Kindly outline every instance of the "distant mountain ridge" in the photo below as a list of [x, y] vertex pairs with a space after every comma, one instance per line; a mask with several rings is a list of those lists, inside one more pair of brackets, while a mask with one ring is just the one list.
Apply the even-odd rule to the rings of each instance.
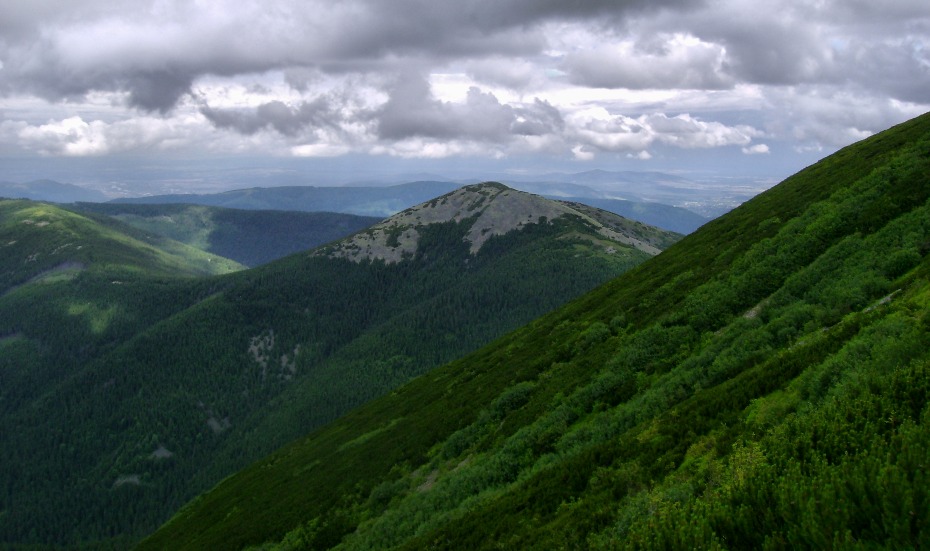
[[[699, 183], [677, 175], [659, 172], [593, 170], [579, 173], [557, 172], [535, 175], [501, 174], [489, 179], [503, 182], [513, 188], [549, 197], [589, 204], [644, 223], [680, 233], [688, 234], [709, 219], [726, 211], [765, 188], [750, 181]], [[168, 194], [121, 198], [112, 200], [121, 203], [169, 204], [184, 203], [252, 210], [294, 210], [312, 212], [335, 212], [385, 218], [411, 206], [478, 180], [450, 180], [434, 174], [418, 173], [333, 186], [279, 185], [285, 182], [293, 182], [293, 178], [272, 179], [258, 178], [263, 185], [215, 193]], [[7, 195], [63, 203], [79, 201], [100, 202], [108, 200], [96, 190], [44, 180], [25, 184], [0, 183], [0, 190], [7, 186]]]
[[636, 220], [648, 225], [682, 234], [687, 234], [691, 233], [710, 220], [690, 210], [661, 203], [631, 201], [619, 199], [609, 199], [592, 197], [558, 196], [552, 196], [552, 198], [570, 202], [584, 204], [601, 210], [610, 212], [631, 220]]
[[654, 171], [611, 171], [600, 169], [586, 171], [575, 173], [566, 173], [562, 172], [545, 174], [538, 179], [545, 181], [569, 181], [575, 183], [594, 183], [601, 184], [608, 183], [613, 184], [618, 182], [639, 183], [647, 183], [652, 184], [658, 182], [690, 183], [687, 178], [667, 173]]
[[80, 201], [97, 202], [107, 201], [107, 197], [103, 193], [71, 184], [67, 184], [49, 180], [37, 180], [23, 183], [0, 182], [0, 198], [4, 197], [14, 199], [18, 198], [63, 203], [68, 203]]
[[[117, 199], [111, 202], [122, 204], [163, 204], [186, 203], [240, 209], [266, 209], [317, 212], [337, 212], [368, 216], [386, 217], [460, 188], [461, 184], [445, 181], [419, 181], [389, 186], [353, 187], [326, 187], [300, 186], [244, 189], [212, 194], [179, 194]], [[581, 185], [538, 182], [515, 182], [509, 187], [555, 199], [588, 204], [643, 223], [679, 233], [689, 233], [707, 221], [704, 217], [686, 209], [663, 204], [613, 199], [610, 194]]]
[[324, 212], [339, 212], [367, 216], [388, 216], [406, 208], [458, 188], [461, 184], [439, 181], [420, 181], [385, 187], [330, 187], [296, 186], [265, 188], [251, 188], [211, 194], [182, 194], [116, 199], [114, 203], [139, 203], [148, 204], [185, 203], [243, 209], [259, 209]]
[[[730, 210], [771, 186], [773, 182], [760, 181], [753, 179], [713, 177], [706, 181], [698, 181], [672, 174], [656, 172], [594, 170], [580, 173], [553, 173], [513, 179], [512, 186], [516, 188], [552, 196], [573, 196], [599, 199], [616, 199], [686, 209], [707, 219], [714, 218]], [[661, 226], [674, 231], [680, 231], [668, 226]], [[627, 215], [622, 210], [616, 214]]]

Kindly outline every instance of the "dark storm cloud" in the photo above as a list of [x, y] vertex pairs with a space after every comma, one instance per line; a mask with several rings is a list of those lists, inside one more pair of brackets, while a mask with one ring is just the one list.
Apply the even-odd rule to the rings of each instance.
[[164, 113], [170, 110], [177, 102], [179, 98], [190, 92], [194, 77], [185, 73], [166, 70], [167, 71], [146, 72], [127, 75], [125, 88], [130, 91], [129, 104], [147, 111], [158, 111]]
[[735, 71], [740, 78], [766, 83], [798, 85], [854, 86], [882, 96], [889, 95], [897, 100], [925, 102], [930, 101], [930, 83], [928, 69], [930, 65], [930, 5], [924, 0], [897, 0], [890, 2], [876, 2], [869, 0], [825, 0], [815, 3], [798, 3], [797, 7], [786, 1], [790, 9], [771, 26], [760, 20], [748, 30], [738, 30], [735, 25], [713, 28], [709, 33], [717, 36], [734, 50]]
[[23, 53], [23, 47], [1, 50], [3, 66], [0, 72], [0, 94], [29, 93], [54, 101], [65, 99], [77, 99], [94, 90], [129, 92], [128, 104], [150, 111], [167, 112], [174, 106], [179, 98], [190, 92], [195, 75], [190, 72], [173, 68], [159, 70], [142, 67], [116, 71], [103, 66], [75, 66], [62, 59], [51, 46], [40, 42], [30, 47], [28, 53]]
[[246, 135], [254, 134], [261, 130], [270, 128], [286, 136], [295, 136], [307, 128], [334, 127], [338, 125], [338, 114], [324, 97], [310, 102], [302, 102], [296, 106], [291, 106], [279, 101], [271, 101], [252, 109], [217, 109], [204, 105], [200, 112], [217, 127], [231, 129]]
[[828, 52], [820, 42], [805, 29], [793, 29], [791, 24], [780, 25], [777, 21], [761, 29], [757, 28], [747, 28], [725, 29], [717, 39], [727, 46], [728, 55], [728, 70], [735, 78], [745, 82], [770, 85], [785, 85], [829, 79], [833, 72]]
[[898, 99], [919, 103], [930, 103], [930, 43], [923, 44], [914, 40], [907, 40], [897, 45], [882, 44], [869, 46], [861, 45], [850, 46], [841, 56], [842, 63], [851, 79], [857, 82], [869, 82], [873, 88]]
[[471, 89], [464, 104], [455, 104], [439, 101], [432, 98], [428, 82], [420, 75], [401, 78], [390, 92], [390, 98], [376, 115], [379, 136], [384, 139], [402, 139], [415, 136], [445, 139], [466, 137], [496, 140], [509, 133], [509, 127], [513, 119], [512, 108], [499, 103], [494, 96]]
[[597, 20], [612, 24], [629, 16], [669, 8], [686, 10], [705, 3], [685, 0], [464, 0], [452, 2], [429, 0], [398, 0], [387, 2], [372, 1], [364, 2], [367, 17], [360, 25], [372, 35], [353, 38], [350, 42], [366, 43], [370, 48], [375, 45], [405, 44], [409, 46], [438, 48], [442, 51], [456, 51], [459, 46], [468, 45], [469, 52], [482, 51], [480, 41], [471, 38], [482, 36], [498, 40], [497, 33], [520, 31], [539, 23], [553, 20], [570, 21]]
[[865, 36], [812, 36], [810, 30], [798, 30], [789, 24], [763, 33], [754, 33], [747, 31], [726, 33], [722, 38], [729, 53], [730, 73], [739, 81], [768, 85], [796, 85], [803, 84], [852, 85], [876, 94], [887, 95], [899, 100], [923, 103], [930, 102], [930, 43], [915, 39], [875, 40]]

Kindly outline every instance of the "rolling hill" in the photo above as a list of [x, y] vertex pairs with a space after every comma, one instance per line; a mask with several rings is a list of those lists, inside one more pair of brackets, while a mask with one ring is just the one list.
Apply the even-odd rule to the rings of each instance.
[[[55, 277], [41, 285], [25, 285], [0, 296], [0, 529], [0, 545], [75, 548], [124, 548], [158, 526], [184, 502], [276, 448], [435, 367], [471, 351], [651, 257], [679, 237], [584, 206], [558, 203], [489, 183], [450, 192], [329, 247], [286, 257], [254, 269], [213, 277], [176, 277], [159, 270], [79, 270], [68, 281]], [[382, 251], [403, 250], [396, 258], [373, 254], [340, 256], [363, 236], [382, 243]], [[94, 233], [104, 226], [127, 228], [123, 223], [97, 215], [96, 224], [81, 230]], [[117, 254], [115, 245], [101, 248], [93, 258]], [[93, 216], [60, 211], [72, 218], [93, 221]]]
[[930, 544], [930, 487], [926, 466], [930, 443], [930, 117], [925, 115], [837, 152], [696, 231], [649, 261], [555, 311], [473, 353], [430, 372], [247, 467], [188, 504], [137, 549], [419, 549], [922, 548]]
[[113, 217], [142, 230], [169, 238], [252, 267], [337, 240], [379, 222], [382, 218], [337, 213], [231, 209], [198, 205], [178, 204], [78, 203], [71, 207], [83, 212], [92, 212]]

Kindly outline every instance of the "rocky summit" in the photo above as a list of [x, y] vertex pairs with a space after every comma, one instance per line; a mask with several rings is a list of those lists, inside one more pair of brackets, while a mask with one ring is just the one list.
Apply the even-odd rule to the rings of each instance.
[[[396, 263], [416, 253], [423, 226], [451, 222], [471, 224], [463, 239], [470, 244], [471, 254], [477, 253], [489, 238], [521, 229], [528, 224], [547, 223], [567, 215], [578, 216], [599, 235], [609, 240], [636, 248], [651, 255], [659, 254], [664, 238], [652, 228], [611, 213], [585, 205], [548, 199], [537, 195], [515, 190], [496, 182], [487, 182], [464, 187], [405, 210], [364, 231], [358, 233], [316, 253], [338, 258], [346, 258], [356, 262], [364, 260], [382, 260], [387, 263]], [[612, 246], [605, 243], [605, 250]]]

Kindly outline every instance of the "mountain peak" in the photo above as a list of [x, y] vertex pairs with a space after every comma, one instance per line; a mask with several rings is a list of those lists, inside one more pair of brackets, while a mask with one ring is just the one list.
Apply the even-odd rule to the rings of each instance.
[[550, 222], [566, 215], [573, 215], [581, 218], [598, 233], [604, 237], [636, 248], [653, 255], [661, 250], [645, 233], [636, 231], [636, 226], [644, 226], [610, 213], [582, 205], [547, 199], [537, 195], [516, 190], [497, 182], [485, 182], [465, 186], [421, 204], [404, 210], [366, 230], [321, 250], [319, 254], [360, 262], [366, 259], [397, 263], [416, 252], [421, 228], [433, 224], [472, 221], [463, 240], [470, 244], [470, 252], [475, 255], [492, 236], [506, 234], [530, 224]]

